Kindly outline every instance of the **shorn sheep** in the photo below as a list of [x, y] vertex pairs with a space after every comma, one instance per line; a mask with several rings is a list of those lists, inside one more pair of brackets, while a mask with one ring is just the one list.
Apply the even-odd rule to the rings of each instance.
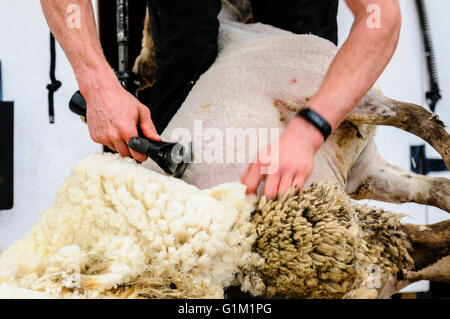
[[[315, 170], [299, 195], [293, 190], [282, 198], [272, 201], [246, 196], [244, 186], [236, 183], [247, 163], [193, 163], [184, 182], [168, 177], [116, 155], [93, 155], [81, 161], [59, 191], [52, 206], [29, 232], [0, 256], [0, 297], [59, 298], [193, 298], [224, 297], [224, 288], [235, 286], [254, 296], [292, 298], [366, 298], [387, 297], [411, 282], [425, 278], [450, 282], [450, 221], [430, 225], [407, 225], [400, 223], [401, 216], [359, 204], [351, 199], [371, 198], [394, 202], [412, 201], [439, 207], [450, 212], [450, 183], [447, 179], [418, 176], [387, 164], [378, 156], [373, 139], [376, 125], [393, 125], [425, 138], [450, 164], [450, 138], [442, 123], [421, 107], [388, 99], [373, 89], [322, 147], [315, 159]], [[317, 89], [337, 48], [327, 41], [310, 35], [296, 35], [262, 24], [246, 25], [231, 20], [246, 15], [226, 6], [221, 14], [220, 53], [215, 63], [199, 80], [163, 134], [163, 138], [171, 139], [175, 130], [181, 127], [193, 132], [195, 119], [201, 119], [205, 128], [282, 128], [293, 115]], [[151, 79], [152, 61], [151, 38], [146, 27], [143, 51], [136, 64], [136, 70]], [[203, 149], [196, 149], [194, 154], [202, 154]], [[290, 81], [294, 76], [297, 80], [293, 86]], [[214, 148], [214, 140], [206, 148]], [[149, 161], [147, 167], [157, 168]]]
[[[310, 35], [296, 35], [261, 23], [249, 24], [241, 23], [251, 20], [251, 13], [246, 0], [225, 1], [220, 17], [219, 54], [215, 63], [197, 82], [184, 103], [162, 134], [163, 138], [177, 138], [178, 128], [184, 128], [194, 137], [194, 153], [198, 156], [220, 153], [227, 130], [233, 128], [239, 130], [277, 128], [282, 131], [298, 110], [304, 107], [318, 89], [327, 70], [337, 51], [336, 46], [326, 40]], [[395, 203], [413, 202], [437, 207], [450, 213], [450, 181], [445, 178], [421, 176], [388, 163], [379, 155], [374, 139], [377, 125], [388, 125], [407, 131], [425, 140], [439, 152], [446, 164], [450, 167], [450, 137], [442, 121], [419, 105], [394, 100], [384, 96], [378, 89], [373, 88], [361, 101], [315, 155], [313, 172], [303, 187], [323, 182], [334, 184], [353, 199], [371, 199]], [[238, 160], [240, 153], [234, 162], [223, 161], [194, 163], [189, 169], [185, 178], [187, 182], [203, 189], [222, 183], [238, 181], [247, 166], [247, 162]], [[415, 247], [427, 247], [439, 258], [444, 257], [433, 266], [419, 273], [409, 273], [407, 277], [414, 281], [420, 278], [443, 278], [445, 273], [449, 273], [448, 236], [443, 225], [436, 228], [440, 230], [432, 240], [423, 235]], [[135, 65], [135, 71], [152, 81], [152, 73], [147, 66], [154, 65], [151, 36], [147, 17], [143, 40], [143, 50]], [[255, 158], [257, 149], [265, 147], [264, 141], [255, 148], [253, 142], [246, 143], [244, 138], [243, 148], [248, 160]], [[204, 132], [211, 128], [211, 133], [201, 146], [195, 139], [199, 121]], [[391, 291], [396, 284], [390, 282]], [[157, 169], [154, 164], [148, 163], [150, 167]], [[420, 263], [418, 270], [425, 265]]]

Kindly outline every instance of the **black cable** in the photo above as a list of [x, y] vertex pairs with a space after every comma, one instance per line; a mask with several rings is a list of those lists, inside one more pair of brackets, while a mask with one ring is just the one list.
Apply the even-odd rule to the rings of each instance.
[[429, 75], [430, 85], [429, 91], [426, 92], [426, 99], [429, 106], [432, 112], [435, 112], [436, 105], [438, 101], [442, 98], [440, 94], [440, 90], [438, 82], [438, 78], [435, 59], [434, 52], [432, 44], [431, 35], [428, 16], [424, 1], [422, 0], [416, 0], [419, 17], [423, 38], [427, 67]]
[[50, 33], [50, 53], [51, 57], [50, 66], [50, 77], [51, 83], [47, 85], [48, 92], [49, 114], [49, 120], [52, 125], [54, 122], [54, 94], [62, 85], [62, 83], [56, 79], [55, 73], [56, 63], [56, 58], [55, 39], [52, 33]]
[[0, 63], [0, 101], [4, 100], [3, 99], [2, 83], [2, 71], [1, 60]]

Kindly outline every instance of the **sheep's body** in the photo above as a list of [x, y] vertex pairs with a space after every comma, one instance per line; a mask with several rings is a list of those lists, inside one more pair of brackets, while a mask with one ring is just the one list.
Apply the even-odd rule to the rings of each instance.
[[[281, 134], [288, 123], [318, 89], [337, 51], [337, 47], [329, 41], [312, 35], [296, 35], [265, 24], [244, 24], [232, 21], [234, 15], [225, 9], [220, 15], [219, 54], [211, 68], [202, 75], [161, 136], [167, 140], [176, 140], [183, 136], [194, 141], [194, 164], [189, 167], [184, 178], [189, 183], [202, 189], [226, 182], [237, 182], [251, 160], [255, 160], [256, 152], [278, 137], [270, 131], [275, 128]], [[420, 106], [393, 100], [386, 97], [378, 90], [372, 88], [317, 152], [314, 159], [314, 169], [305, 186], [322, 181], [336, 183], [351, 196], [356, 199], [372, 199], [400, 203], [413, 201], [422, 204], [432, 205], [450, 212], [450, 184], [449, 179], [421, 176], [386, 163], [378, 153], [374, 140], [376, 125], [391, 125], [413, 133], [429, 142], [442, 156], [445, 162], [450, 166], [450, 136], [437, 118]], [[140, 67], [146, 64], [154, 66], [151, 54], [151, 36], [145, 28], [143, 50], [134, 68], [142, 75], [151, 78], [151, 74], [145, 74], [147, 67]], [[153, 162], [149, 161], [145, 164], [156, 170], [160, 169]]]
[[[312, 35], [296, 35], [264, 24], [245, 25], [222, 19], [219, 42], [220, 53], [212, 67], [200, 78], [181, 107], [162, 134], [163, 139], [176, 140], [180, 138], [180, 133], [188, 132], [193, 141], [194, 149], [194, 163], [188, 168], [184, 180], [202, 189], [208, 188], [218, 184], [238, 181], [251, 160], [255, 159], [257, 151], [279, 136], [272, 133], [271, 129], [278, 129], [280, 135], [286, 124], [316, 91], [337, 51], [336, 46], [329, 41]], [[317, 181], [327, 181], [339, 183], [344, 186], [344, 178], [336, 160], [330, 165], [329, 157], [336, 157], [335, 141], [340, 135], [336, 135], [325, 144], [315, 158], [316, 168], [307, 185]], [[344, 159], [351, 168], [363, 146], [345, 153]], [[375, 130], [362, 125], [361, 132], [366, 136], [365, 145]], [[257, 140], [252, 140], [245, 146], [245, 133], [251, 131], [257, 133]], [[241, 133], [240, 137], [232, 136], [234, 143], [226, 136], [229, 129], [234, 129], [234, 133]], [[159, 170], [150, 160], [148, 164], [152, 169]], [[268, 135], [260, 134], [260, 129]]]

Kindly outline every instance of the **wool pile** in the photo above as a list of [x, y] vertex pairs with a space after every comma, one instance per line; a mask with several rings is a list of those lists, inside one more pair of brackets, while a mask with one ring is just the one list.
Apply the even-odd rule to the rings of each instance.
[[[13, 288], [20, 294], [28, 289], [33, 298], [37, 292], [60, 298], [98, 298], [118, 295], [130, 297], [159, 297], [223, 297], [223, 288], [229, 285], [241, 267], [257, 256], [250, 251], [255, 238], [253, 225], [249, 221], [254, 206], [245, 195], [245, 187], [239, 184], [227, 184], [203, 191], [180, 180], [158, 174], [143, 167], [132, 160], [110, 155], [92, 155], [80, 162], [59, 191], [51, 208], [43, 213], [37, 224], [22, 238], [15, 243], [0, 256], [0, 295], [9, 296]], [[132, 286], [136, 293], [126, 289]]]

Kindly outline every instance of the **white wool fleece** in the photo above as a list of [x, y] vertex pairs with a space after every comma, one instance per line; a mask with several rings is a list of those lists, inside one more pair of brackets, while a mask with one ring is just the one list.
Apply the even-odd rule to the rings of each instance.
[[[241, 266], [245, 265], [252, 256], [251, 247], [255, 239], [254, 231], [249, 219], [254, 207], [250, 198], [246, 197], [244, 185], [238, 184], [225, 184], [203, 191], [178, 179], [164, 176], [143, 167], [130, 159], [124, 159], [117, 155], [90, 155], [77, 165], [71, 177], [67, 179], [59, 191], [51, 208], [43, 213], [37, 224], [21, 239], [16, 242], [0, 256], [0, 284], [3, 288], [11, 286], [45, 292], [59, 297], [69, 289], [75, 296], [79, 291], [88, 296], [98, 296], [98, 289], [111, 289], [146, 271], [151, 273], [157, 278], [166, 271], [177, 271], [192, 278], [194, 284], [208, 287], [209, 295], [204, 297], [222, 297], [223, 288], [229, 285]], [[96, 285], [83, 287], [83, 279], [93, 262], [99, 260], [110, 266], [93, 274], [100, 275]]]

